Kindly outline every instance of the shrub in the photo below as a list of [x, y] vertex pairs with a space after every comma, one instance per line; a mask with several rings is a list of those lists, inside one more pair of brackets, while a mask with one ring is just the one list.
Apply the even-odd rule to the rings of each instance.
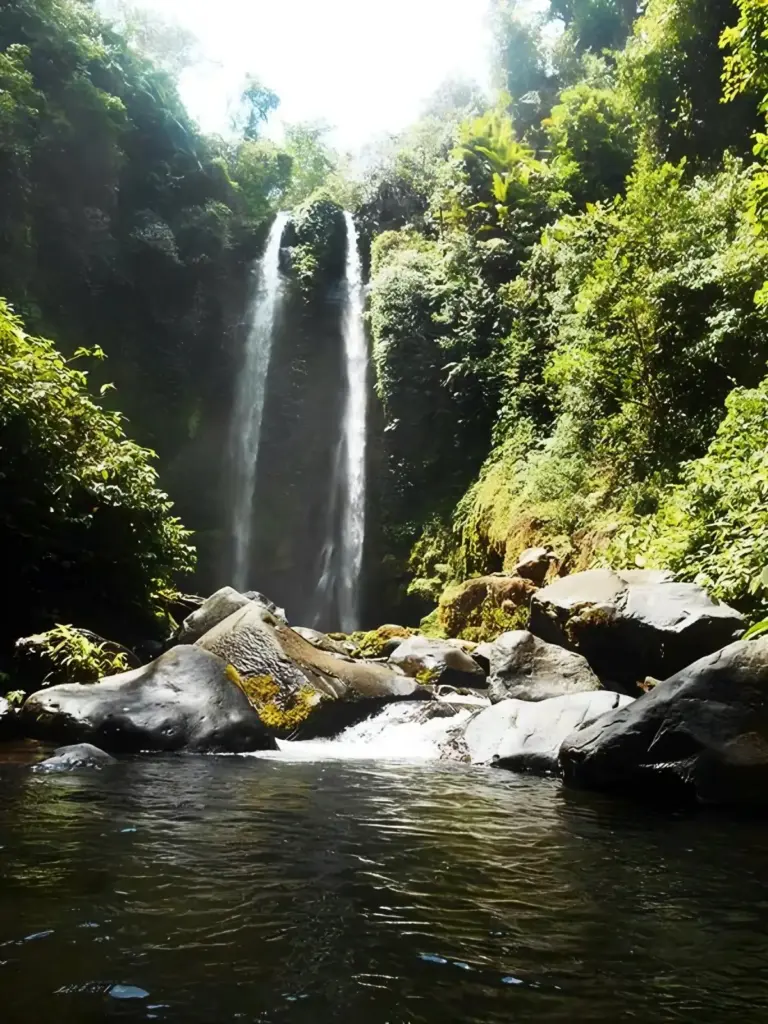
[[101, 641], [70, 625], [61, 624], [46, 632], [23, 638], [17, 642], [17, 649], [24, 655], [26, 661], [30, 657], [43, 664], [48, 670], [42, 681], [42, 685], [74, 682], [79, 683], [94, 683], [103, 677], [128, 670], [131, 666], [131, 656], [129, 652], [108, 641]]
[[80, 349], [67, 361], [47, 339], [30, 337], [5, 301], [0, 299], [0, 560], [14, 593], [3, 621], [0, 643], [63, 620], [85, 621], [98, 632], [130, 638], [149, 627], [162, 606], [163, 596], [174, 590], [177, 574], [192, 570], [194, 557], [187, 530], [170, 514], [171, 503], [157, 485], [157, 474], [151, 463], [154, 454], [125, 438], [120, 414], [108, 412], [87, 392], [88, 376], [72, 364], [88, 355], [100, 357], [101, 351]]
[[630, 564], [670, 568], [684, 579], [697, 581], [718, 597], [746, 612], [756, 612], [763, 603], [759, 596], [762, 572], [768, 564], [768, 377], [755, 389], [736, 388], [726, 400], [727, 414], [706, 454], [684, 467], [681, 484], [670, 490], [655, 514], [638, 519], [617, 537], [608, 554], [614, 564]]

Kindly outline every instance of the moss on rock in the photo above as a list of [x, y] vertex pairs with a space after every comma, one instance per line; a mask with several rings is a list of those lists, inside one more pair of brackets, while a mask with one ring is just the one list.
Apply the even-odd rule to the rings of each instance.
[[352, 633], [351, 640], [357, 644], [357, 656], [363, 658], [376, 658], [384, 656], [391, 641], [397, 639], [406, 639], [414, 634], [414, 630], [397, 625], [387, 624], [367, 632]]
[[300, 726], [308, 717], [321, 698], [310, 686], [303, 687], [286, 696], [272, 675], [266, 675], [243, 678], [234, 666], [229, 664], [226, 670], [228, 678], [243, 691], [265, 726], [279, 733], [288, 734]]
[[485, 576], [447, 587], [440, 599], [437, 618], [439, 625], [447, 636], [478, 642], [495, 638], [503, 632], [527, 627], [530, 599], [537, 588], [531, 581], [519, 577], [503, 576]]

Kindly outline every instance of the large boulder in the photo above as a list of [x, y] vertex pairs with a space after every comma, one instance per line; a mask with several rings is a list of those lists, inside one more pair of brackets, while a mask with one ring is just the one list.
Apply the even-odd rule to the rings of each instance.
[[482, 687], [487, 686], [487, 678], [481, 667], [469, 654], [451, 642], [418, 636], [413, 636], [402, 641], [390, 656], [389, 662], [407, 675], [426, 683]]
[[743, 617], [735, 610], [711, 598], [704, 589], [694, 584], [675, 582], [668, 573], [644, 570], [613, 571], [606, 569], [595, 569], [562, 578], [536, 593], [532, 598], [530, 630], [540, 638], [584, 655], [600, 678], [617, 688], [635, 693], [637, 685], [649, 677], [663, 679], [703, 656], [721, 648], [739, 636], [745, 625]]
[[512, 699], [503, 701], [480, 712], [469, 721], [463, 733], [463, 744], [468, 760], [476, 764], [487, 764], [516, 771], [534, 771], [545, 772], [557, 770], [559, 746], [573, 730], [593, 722], [615, 709], [632, 703], [634, 698], [603, 690], [595, 692], [579, 692], [536, 702]]
[[191, 644], [236, 611], [253, 603], [263, 607], [278, 619], [284, 619], [284, 614], [275, 604], [254, 591], [244, 595], [231, 587], [227, 586], [220, 589], [208, 598], [183, 621], [178, 633], [179, 643]]
[[527, 631], [519, 630], [504, 633], [493, 642], [480, 645], [472, 656], [481, 663], [487, 664], [490, 674], [488, 694], [493, 703], [508, 699], [538, 701], [577, 692], [600, 690], [602, 685], [584, 657], [554, 644], [547, 643]]
[[54, 755], [31, 768], [33, 772], [51, 772], [75, 770], [87, 768], [100, 770], [116, 763], [115, 759], [99, 748], [88, 743], [82, 743], [74, 745], [60, 747], [54, 751]]
[[752, 641], [740, 641], [703, 658], [660, 683], [634, 703], [602, 718], [597, 724], [570, 734], [561, 747], [560, 760], [566, 782], [586, 787], [669, 799], [688, 798], [707, 804], [745, 804], [768, 805], [768, 637]]
[[252, 603], [222, 621], [198, 641], [198, 646], [217, 655], [234, 667], [246, 692], [262, 718], [277, 735], [291, 735], [295, 738], [330, 736], [376, 712], [392, 701], [433, 698], [431, 690], [390, 667], [376, 663], [349, 659], [317, 648], [292, 629], [278, 622], [259, 605]]
[[34, 693], [25, 702], [20, 717], [26, 734], [38, 738], [93, 744], [109, 751], [174, 750], [240, 752], [274, 748], [274, 742], [244, 693], [232, 678], [225, 661], [200, 648], [182, 645], [174, 648], [146, 666], [110, 677], [93, 684], [66, 684]]

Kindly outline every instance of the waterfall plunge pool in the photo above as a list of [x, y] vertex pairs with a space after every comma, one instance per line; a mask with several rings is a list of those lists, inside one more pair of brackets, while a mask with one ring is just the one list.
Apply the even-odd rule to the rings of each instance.
[[764, 936], [768, 897], [762, 825], [701, 814], [665, 813], [562, 789], [556, 781], [437, 762], [308, 760], [178, 756], [130, 758], [105, 771], [42, 777], [19, 765], [0, 763], [0, 980], [3, 1024], [165, 1021], [192, 1024], [235, 1022], [344, 1022], [366, 1024], [557, 1022], [758, 1022], [768, 1011], [768, 961]]

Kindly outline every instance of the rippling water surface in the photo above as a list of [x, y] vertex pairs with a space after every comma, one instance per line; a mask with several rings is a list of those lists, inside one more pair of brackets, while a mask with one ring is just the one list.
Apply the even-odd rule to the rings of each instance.
[[765, 1021], [768, 1017], [768, 883], [766, 830], [759, 824], [699, 815], [670, 815], [563, 791], [554, 782], [450, 765], [173, 757], [129, 761], [102, 772], [42, 778], [17, 765], [0, 763], [0, 1020], [3, 1024], [156, 1020], [208, 1024], [233, 1021], [387, 1024], [465, 1022]]

